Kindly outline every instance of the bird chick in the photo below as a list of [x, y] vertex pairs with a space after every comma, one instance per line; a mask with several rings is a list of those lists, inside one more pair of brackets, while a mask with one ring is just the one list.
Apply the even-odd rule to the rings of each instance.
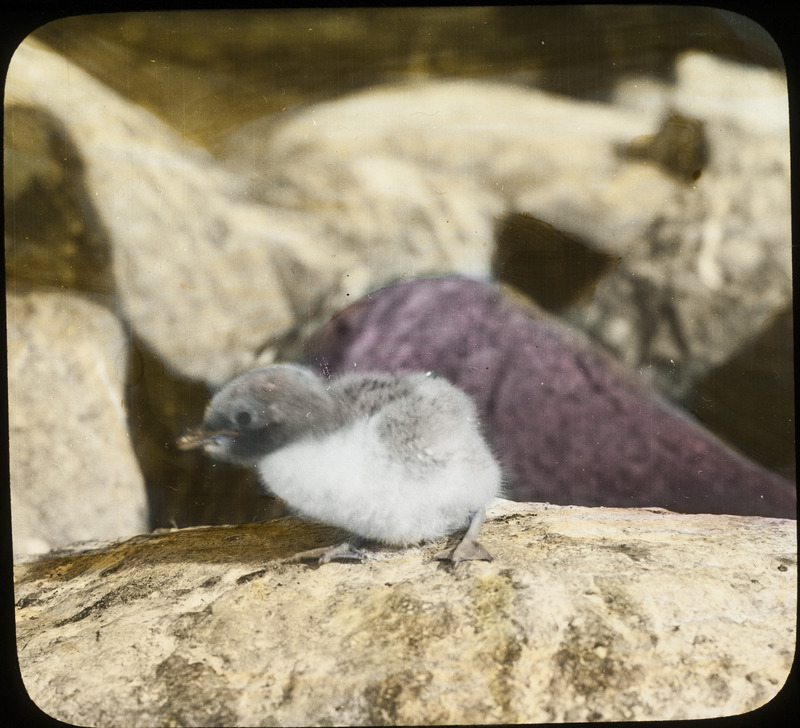
[[293, 560], [361, 560], [364, 552], [356, 546], [366, 540], [397, 546], [407, 546], [442, 537], [469, 526], [457, 548], [436, 556], [455, 564], [468, 559], [492, 559], [477, 541], [487, 502], [500, 494], [501, 472], [481, 433], [475, 407], [469, 397], [442, 378], [423, 373], [401, 376], [380, 373], [350, 374], [326, 381], [302, 366], [276, 365], [244, 372], [223, 386], [213, 397], [206, 410], [202, 425], [179, 439], [181, 449], [202, 448], [209, 456], [257, 469], [264, 488], [285, 501], [296, 513], [348, 530], [354, 537], [336, 547], [300, 553]]

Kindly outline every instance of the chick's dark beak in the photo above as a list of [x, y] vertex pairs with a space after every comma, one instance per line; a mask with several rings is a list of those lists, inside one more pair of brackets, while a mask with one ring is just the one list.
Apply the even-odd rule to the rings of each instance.
[[198, 449], [214, 443], [221, 437], [235, 437], [240, 434], [238, 430], [226, 430], [222, 429], [212, 430], [207, 430], [202, 427], [198, 427], [183, 434], [177, 441], [177, 447], [181, 450], [189, 450]]

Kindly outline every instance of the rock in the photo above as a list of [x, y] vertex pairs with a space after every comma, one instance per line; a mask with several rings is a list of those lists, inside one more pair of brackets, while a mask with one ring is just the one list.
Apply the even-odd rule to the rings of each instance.
[[436, 370], [473, 397], [490, 442], [505, 471], [511, 498], [565, 504], [625, 507], [658, 506], [681, 512], [722, 513], [784, 517], [796, 516], [795, 485], [741, 457], [621, 367], [595, 345], [573, 335], [560, 321], [505, 295], [495, 286], [457, 276], [402, 282], [371, 293], [341, 312], [308, 340], [307, 357], [322, 375], [330, 376], [355, 370], [401, 372]]
[[[111, 246], [114, 292], [121, 314], [145, 345], [181, 377], [217, 384], [244, 368], [296, 354], [307, 326], [319, 324], [352, 298], [401, 275], [455, 270], [484, 271], [491, 251], [492, 217], [499, 209], [494, 200], [481, 193], [469, 179], [461, 181], [437, 175], [388, 154], [356, 160], [349, 166], [316, 169], [317, 187], [327, 196], [355, 175], [361, 188], [375, 187], [373, 194], [351, 199], [354, 214], [345, 220], [335, 204], [314, 208], [289, 198], [267, 205], [251, 200], [247, 179], [220, 167], [206, 151], [190, 145], [144, 109], [132, 105], [59, 56], [28, 41], [17, 49], [8, 72], [7, 101], [10, 107], [40, 109], [76, 143], [85, 182], [84, 197], [93, 203]], [[416, 214], [418, 223], [395, 231], [390, 220], [405, 222]], [[375, 226], [376, 215], [386, 217], [386, 228]], [[300, 164], [286, 175], [303, 172]]]
[[[584, 195], [567, 185], [529, 192], [518, 204], [554, 225], [585, 235], [599, 247], [616, 249], [623, 255], [620, 265], [598, 284], [595, 295], [564, 314], [568, 321], [601, 342], [628, 365], [639, 369], [673, 397], [689, 402], [697, 382], [758, 336], [776, 313], [792, 303], [788, 109], [785, 73], [728, 62], [706, 54], [689, 53], [677, 60], [675, 83], [661, 83], [637, 77], [619, 86], [615, 99], [621, 108], [688, 119], [690, 124], [702, 124], [702, 144], [692, 153], [706, 159], [696, 183], [680, 183], [671, 172], [655, 172], [665, 164], [629, 159], [609, 185], [587, 188]], [[680, 164], [678, 157], [688, 149], [676, 144], [675, 155], [667, 164]], [[741, 378], [753, 386], [745, 371]]]
[[144, 109], [134, 106], [61, 57], [28, 41], [16, 50], [9, 69], [6, 102], [9, 106], [41, 109], [56, 121], [77, 146], [86, 179], [83, 195], [92, 202], [109, 239], [113, 262], [113, 288], [123, 316], [139, 336], [168, 366], [185, 377], [209, 381], [220, 380], [249, 364], [254, 350], [292, 326], [294, 317], [272, 261], [281, 245], [299, 243], [312, 233], [293, 228], [287, 234], [286, 214], [249, 205], [240, 197], [238, 180], [224, 173], [206, 152], [188, 144]]
[[[129, 441], [121, 462], [132, 466], [130, 478], [145, 477], [150, 506], [149, 521], [155, 527], [243, 521], [284, 513], [283, 508], [264, 495], [245, 471], [216, 467], [201, 458], [175, 452], [174, 441], [201, 410], [208, 393], [207, 382], [250, 364], [254, 354], [236, 338], [249, 336], [239, 316], [250, 298], [261, 308], [249, 331], [258, 337], [249, 349], [262, 348], [265, 322], [281, 310], [262, 294], [266, 287], [256, 267], [248, 263], [240, 268], [259, 280], [257, 286], [237, 292], [238, 277], [222, 264], [202, 271], [207, 252], [165, 245], [163, 237], [176, 224], [193, 226], [201, 247], [214, 244], [203, 236], [201, 214], [184, 215], [181, 204], [168, 206], [169, 192], [191, 196], [185, 185], [208, 183], [218, 166], [206, 154], [185, 145], [150, 114], [125, 102], [59, 56], [28, 42], [19, 47], [10, 73], [6, 103], [6, 205], [15, 220], [6, 237], [6, 271], [10, 289], [45, 287], [87, 291], [110, 306], [119, 304], [118, 314], [132, 330], [133, 349], [117, 352], [116, 366], [130, 380], [119, 400], [109, 403], [107, 418], [116, 419], [123, 405], [139, 464], [128, 459]], [[107, 537], [145, 530], [132, 530], [101, 532]], [[204, 205], [202, 189], [193, 204]], [[263, 256], [252, 249], [247, 254], [261, 260]], [[39, 540], [37, 550], [54, 544]], [[237, 266], [237, 253], [232, 253], [231, 265]], [[26, 329], [24, 336], [43, 335]], [[162, 204], [160, 189], [168, 191]], [[207, 284], [199, 283], [194, 269]], [[92, 531], [78, 533], [85, 539]], [[52, 423], [39, 423], [46, 430]]]
[[796, 522], [771, 519], [674, 514], [662, 511], [571, 508], [497, 502], [481, 536], [496, 560], [462, 565], [454, 573], [431, 559], [444, 542], [406, 550], [380, 552], [363, 565], [328, 564], [318, 569], [280, 561], [298, 550], [334, 542], [340, 535], [324, 527], [287, 518], [269, 523], [177, 531], [65, 552], [15, 566], [19, 662], [26, 689], [39, 708], [62, 722], [85, 725], [415, 725], [690, 719], [734, 715], [768, 703], [786, 681], [794, 657], [796, 622]]
[[[732, 355], [742, 342], [757, 336], [765, 320], [792, 299], [787, 92], [783, 73], [690, 53], [678, 58], [674, 84], [637, 79], [620, 86], [616, 104], [581, 101], [495, 81], [433, 80], [386, 86], [255, 121], [233, 134], [216, 152], [229, 166], [250, 179], [250, 195], [262, 203], [331, 213], [327, 242], [334, 249], [353, 250], [353, 240], [369, 241], [365, 250], [381, 250], [387, 235], [399, 251], [412, 251], [399, 277], [417, 277], [434, 272], [488, 273], [493, 253], [487, 224], [524, 213], [620, 263], [587, 296], [562, 314], [675, 397], [685, 397], [697, 379]], [[450, 270], [434, 270], [432, 252], [420, 255], [420, 240], [426, 240], [473, 257], [451, 260]], [[620, 153], [645, 135], [656, 135], [659, 144], [648, 155]], [[758, 103], [755, 115], [742, 100], [752, 90]], [[525, 292], [526, 282], [513, 270], [509, 278]], [[737, 101], [730, 103], [728, 92], [738, 86]]]
[[[401, 172], [409, 163], [424, 174], [441, 175], [464, 184], [468, 181], [502, 208], [524, 212], [514, 204], [521, 192], [582, 172], [598, 178], [609, 176], [619, 163], [609, 144], [630, 139], [658, 117], [652, 112], [643, 113], [596, 102], [579, 101], [504, 82], [460, 80], [423, 80], [379, 87], [328, 102], [257, 120], [241, 128], [215, 149], [218, 156], [251, 179], [251, 194], [264, 202], [310, 205], [321, 202], [355, 209], [356, 190], [368, 192], [368, 184], [378, 185], [376, 192], [410, 195], [401, 176], [369, 174], [369, 160], [378, 159], [375, 170], [387, 160], [394, 161]], [[324, 172], [322, 178], [307, 175], [312, 168]]]
[[86, 194], [84, 169], [77, 145], [67, 135], [54, 116], [40, 107], [7, 104], [5, 108], [4, 145], [4, 198], [7, 224], [5, 240], [5, 266], [7, 282], [19, 285], [57, 287], [87, 291], [111, 301], [113, 286], [110, 271], [110, 247], [93, 203]]
[[144, 482], [131, 447], [124, 407], [128, 342], [122, 329], [112, 312], [84, 297], [53, 292], [32, 292], [25, 294], [7, 293], [10, 460], [13, 541], [15, 554], [37, 553], [83, 540], [118, 538], [149, 531]]
[[[687, 397], [697, 379], [729, 358], [741, 342], [757, 336], [764, 321], [791, 299], [788, 175], [788, 123], [785, 78], [779, 71], [749, 67], [695, 53], [678, 59], [675, 85], [633, 81], [619, 88], [616, 104], [578, 101], [502, 82], [435, 81], [383, 87], [251, 123], [215, 149], [229, 167], [224, 171], [202, 150], [188, 144], [146, 111], [129, 103], [59, 57], [28, 42], [19, 47], [9, 73], [8, 100], [12, 106], [42, 109], [76, 141], [83, 161], [86, 191], [113, 243], [115, 282], [124, 315], [147, 345], [181, 375], [215, 383], [250, 365], [295, 357], [306, 333], [350, 300], [393, 279], [451, 272], [486, 274], [491, 270], [496, 217], [524, 213], [620, 262], [589, 298], [576, 303], [563, 314], [675, 397]], [[693, 185], [669, 171], [674, 134], [663, 135], [655, 163], [618, 153], [621, 148], [659, 129], [668, 111], [672, 118], [690, 118], [703, 126], [702, 175]], [[729, 102], [727, 93], [737, 87], [758, 92], [758, 124], [746, 104]]]
[[677, 53], [699, 46], [714, 54], [780, 68], [782, 58], [774, 41], [754, 22], [742, 16], [710, 8], [643, 5], [624, 8], [589, 4], [581, 6], [465, 6], [457, 7], [367, 8], [247, 10], [172, 12], [124, 12], [66, 17], [38, 28], [33, 35], [133, 102], [151, 110], [187, 137], [203, 145], [213, 143], [232, 129], [251, 119], [410, 75], [437, 75], [449, 77], [509, 77], [566, 95], [608, 97], [618, 79], [632, 72], [668, 77]]

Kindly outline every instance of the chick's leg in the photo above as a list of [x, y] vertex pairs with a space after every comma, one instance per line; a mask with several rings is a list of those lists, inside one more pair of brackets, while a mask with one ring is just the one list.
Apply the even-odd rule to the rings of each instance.
[[297, 553], [288, 559], [289, 563], [308, 562], [316, 562], [321, 565], [333, 561], [353, 561], [362, 562], [366, 554], [364, 550], [356, 546], [355, 539], [349, 539], [335, 546], [329, 547], [322, 547]]

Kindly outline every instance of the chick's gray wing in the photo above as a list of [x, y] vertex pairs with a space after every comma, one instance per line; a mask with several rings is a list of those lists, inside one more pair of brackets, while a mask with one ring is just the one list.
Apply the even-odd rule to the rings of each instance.
[[406, 377], [387, 374], [376, 373], [365, 375], [346, 375], [335, 381], [330, 390], [334, 396], [338, 397], [352, 418], [367, 416], [373, 416], [381, 412], [384, 408], [409, 396], [414, 388], [413, 383]]
[[387, 403], [374, 415], [376, 431], [388, 455], [414, 475], [422, 476], [434, 469], [446, 468], [455, 459], [468, 457], [469, 453], [482, 446], [475, 421], [475, 413], [470, 400], [462, 393], [444, 380], [426, 379], [422, 376], [409, 378], [407, 389]]

